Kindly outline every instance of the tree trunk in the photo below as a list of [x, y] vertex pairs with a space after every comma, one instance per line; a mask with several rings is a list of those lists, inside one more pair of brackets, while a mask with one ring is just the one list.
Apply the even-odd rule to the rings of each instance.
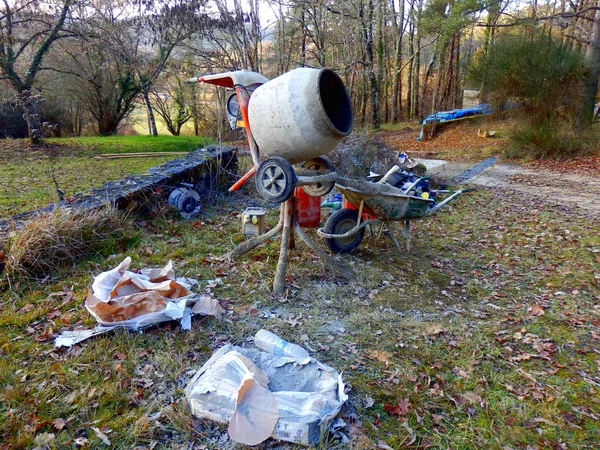
[[[407, 111], [409, 120], [414, 120], [413, 109], [414, 89], [413, 85], [414, 57], [413, 59], [414, 51], [414, 22], [411, 21], [409, 35], [409, 51], [410, 57], [408, 69], [407, 102]], [[414, 17], [413, 11], [414, 5], [411, 1], [411, 17]]]
[[259, 5], [258, 0], [253, 0], [255, 1], [250, 1], [252, 20], [251, 35], [252, 33], [252, 59], [254, 62], [252, 65], [254, 71], [261, 73], [261, 60], [260, 56], [261, 50], [261, 39], [260, 16]]
[[393, 123], [397, 123], [399, 118], [402, 116], [402, 78], [401, 74], [402, 60], [402, 48], [404, 29], [404, 0], [399, 0], [399, 10], [397, 16], [394, 10], [393, 10], [396, 34], [395, 51], [394, 72], [392, 92], [391, 119]]
[[302, 33], [301, 48], [301, 65], [302, 67], [306, 66], [306, 45], [307, 35], [306, 30], [305, 13], [304, 9], [302, 9], [301, 14], [301, 29]]
[[[488, 9], [488, 14], [486, 22], [488, 26], [484, 28], [484, 36], [482, 46], [482, 57], [486, 59], [490, 48], [493, 45], [496, 28], [492, 25], [495, 25], [499, 16], [499, 10], [498, 5], [492, 7], [491, 5]], [[490, 97], [486, 81], [484, 76], [480, 86], [479, 101], [481, 103], [489, 103]]]
[[[413, 118], [421, 119], [422, 103], [422, 98], [420, 94], [421, 52], [421, 35], [419, 28], [417, 28], [417, 33], [415, 41], [416, 43], [416, 53], [414, 67], [413, 95], [414, 95], [412, 104], [413, 110]], [[416, 20], [420, 22], [423, 12], [423, 0], [418, 0], [417, 15]]]
[[531, 23], [529, 26], [529, 35], [531, 40], [535, 39], [534, 38], [536, 25], [537, 25], [536, 20], [535, 21], [537, 14], [537, 0], [532, 0], [531, 4], [530, 5], [530, 15]]
[[[430, 60], [427, 65], [423, 77], [422, 88], [420, 94], [421, 101], [423, 105], [428, 94], [429, 81], [432, 75], [434, 67], [436, 63], [437, 59], [437, 54], [433, 53]], [[425, 114], [425, 108], [421, 106], [421, 112], [424, 117]]]
[[24, 111], [24, 117], [27, 124], [29, 141], [34, 145], [40, 145], [43, 141], [43, 137], [42, 126], [36, 101], [31, 95], [29, 90], [24, 90], [17, 96], [18, 100]]
[[[594, 16], [594, 20], [592, 24], [592, 30], [585, 56], [587, 62], [590, 69], [590, 73], [584, 83], [580, 116], [577, 121], [578, 128], [588, 127], [592, 124], [594, 107], [596, 96], [598, 92], [598, 86], [600, 75], [600, 9], [596, 9]], [[597, 0], [595, 6], [600, 7], [600, 0]]]
[[148, 89], [147, 87], [143, 87], [143, 94], [144, 102], [146, 106], [147, 110], [148, 130], [149, 135], [154, 136], [158, 136], [155, 118], [152, 105], [150, 101]]
[[449, 39], [446, 44], [446, 51], [444, 58], [439, 67], [434, 102], [434, 111], [451, 109], [456, 108], [460, 100], [459, 60], [460, 42], [460, 33], [454, 33]]
[[[387, 121], [387, 110], [388, 112], [387, 104], [388, 104], [385, 87], [384, 77], [386, 54], [386, 48], [384, 36], [384, 17], [386, 8], [385, 7], [385, 0], [377, 0], [376, 15], [376, 26], [377, 44], [376, 49], [377, 57], [377, 61], [376, 84], [378, 88], [378, 98], [384, 99], [383, 117], [380, 110], [378, 115], [384, 122]], [[379, 100], [376, 106], [380, 109], [381, 106]]]
[[368, 70], [366, 66], [364, 66], [362, 72], [361, 94], [360, 109], [360, 120], [361, 124], [365, 124], [366, 122], [367, 96], [367, 87], [368, 81], [367, 70]]
[[277, 65], [277, 74], [283, 74], [286, 66], [284, 58], [285, 52], [286, 25], [286, 20], [282, 5], [283, 4], [279, 3], [279, 16], [277, 20], [278, 31], [279, 35], [279, 39], [276, 40], [278, 52]]
[[370, 124], [372, 129], [379, 129], [379, 87], [377, 83], [377, 77], [375, 72], [374, 61], [373, 37], [374, 35], [373, 29], [374, 17], [374, 5], [373, 0], [368, 0], [368, 15], [366, 23], [363, 21], [363, 31], [366, 47], [366, 51], [369, 75], [368, 74], [369, 83], [370, 105], [371, 109]]
[[413, 74], [414, 79], [413, 82], [413, 100], [412, 104], [413, 112], [413, 118], [419, 118], [420, 121], [421, 107], [420, 83], [421, 49], [420, 51], [421, 41], [419, 34], [417, 34], [416, 41], [416, 54], [414, 59]]

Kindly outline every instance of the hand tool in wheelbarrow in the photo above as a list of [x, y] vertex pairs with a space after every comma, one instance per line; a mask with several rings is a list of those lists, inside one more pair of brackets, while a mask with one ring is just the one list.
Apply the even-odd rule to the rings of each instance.
[[[292, 196], [296, 186], [306, 186], [305, 191], [314, 196], [326, 195], [333, 187], [334, 183], [328, 178], [322, 180], [322, 176], [334, 171], [333, 166], [321, 157], [334, 148], [340, 140], [351, 132], [353, 124], [352, 104], [341, 79], [334, 71], [327, 69], [298, 68], [269, 81], [261, 75], [253, 72], [241, 71], [191, 78], [189, 82], [199, 81], [235, 89], [254, 165], [229, 191], [238, 190], [254, 173], [258, 192], [266, 200], [279, 203], [286, 201]], [[261, 163], [259, 152], [268, 157]], [[292, 164], [299, 166], [299, 174], [292, 168]]]

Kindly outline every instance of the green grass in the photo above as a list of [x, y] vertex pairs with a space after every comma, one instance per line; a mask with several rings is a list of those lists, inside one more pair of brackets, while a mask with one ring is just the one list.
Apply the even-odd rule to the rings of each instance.
[[136, 135], [134, 136], [91, 136], [67, 138], [54, 138], [48, 139], [48, 143], [76, 149], [82, 151], [92, 152], [97, 154], [110, 153], [151, 152], [174, 152], [191, 151], [205, 146], [214, 142], [212, 139], [199, 136], [169, 136], [165, 135], [153, 136]]
[[201, 137], [147, 136], [109, 136], [101, 137], [57, 138], [48, 140], [52, 150], [51, 155], [43, 151], [34, 151], [27, 147], [25, 141], [5, 141], [8, 148], [0, 152], [0, 217], [4, 217], [43, 206], [58, 200], [51, 174], [53, 168], [58, 187], [69, 197], [75, 194], [101, 185], [108, 181], [116, 181], [128, 175], [141, 172], [178, 156], [165, 156], [106, 160], [93, 158], [99, 154], [106, 153], [149, 152], [172, 152], [191, 151], [212, 143], [210, 139]]
[[[255, 197], [242, 193], [207, 200], [207, 215], [186, 222], [168, 208], [138, 226], [139, 245], [125, 252], [115, 249], [112, 258], [86, 260], [40, 284], [24, 280], [3, 291], [0, 306], [0, 440], [11, 449], [32, 448], [49, 437], [49, 448], [74, 448], [76, 438], [89, 440], [88, 448], [104, 448], [92, 427], [102, 430], [117, 449], [132, 449], [137, 445], [156, 449], [189, 448], [189, 442], [211, 449], [225, 448], [226, 427], [191, 418], [182, 392], [194, 372], [223, 344], [249, 345], [246, 339], [264, 327], [296, 343], [306, 342], [315, 358], [342, 371], [349, 390], [349, 401], [340, 414], [348, 425], [349, 445], [329, 436], [320, 449], [374, 449], [382, 442], [393, 448], [471, 449], [542, 448], [597, 448], [600, 411], [598, 284], [600, 242], [591, 219], [538, 203], [532, 210], [526, 197], [505, 191], [481, 189], [460, 197], [438, 215], [414, 224], [412, 253], [401, 256], [385, 235], [378, 241], [367, 236], [356, 252], [343, 258], [359, 275], [349, 283], [336, 276], [299, 241], [289, 256], [287, 299], [274, 299], [269, 295], [279, 249], [277, 240], [231, 262], [223, 258], [240, 230], [240, 214]], [[133, 256], [133, 268], [161, 266], [172, 258], [178, 275], [200, 279], [199, 291], [207, 289], [208, 281], [220, 276], [225, 285], [210, 289], [228, 312], [224, 319], [196, 318], [189, 333], [169, 324], [147, 330], [144, 334], [120, 332], [94, 338], [69, 350], [52, 348], [52, 339], [62, 328], [95, 325], [82, 305], [94, 275], [117, 264], [127, 255]], [[268, 210], [267, 221], [270, 228], [277, 222], [277, 210]], [[269, 441], [262, 448], [282, 448]]]

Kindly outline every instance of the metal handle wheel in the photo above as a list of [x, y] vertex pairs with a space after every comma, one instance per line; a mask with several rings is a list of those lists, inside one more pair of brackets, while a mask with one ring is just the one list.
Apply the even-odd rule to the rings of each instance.
[[[324, 157], [317, 157], [301, 163], [301, 168], [319, 172], [317, 175], [323, 175], [329, 173], [334, 172], [335, 168], [332, 162], [328, 159]], [[323, 183], [319, 182], [319, 183], [303, 185], [303, 189], [308, 195], [317, 197], [327, 195], [333, 188], [336, 182], [327, 182]]]

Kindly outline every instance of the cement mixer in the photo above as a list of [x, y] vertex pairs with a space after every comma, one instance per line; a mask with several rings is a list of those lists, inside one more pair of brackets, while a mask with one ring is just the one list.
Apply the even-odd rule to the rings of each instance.
[[[353, 126], [353, 117], [351, 101], [339, 76], [329, 69], [298, 68], [269, 81], [257, 72], [237, 71], [191, 78], [187, 82], [203, 82], [234, 89], [236, 96], [228, 101], [228, 112], [245, 130], [254, 166], [229, 190], [235, 191], [254, 175], [258, 192], [267, 201], [282, 203], [293, 195], [295, 187], [302, 186], [309, 195], [316, 196], [326, 195], [335, 185], [335, 170], [331, 162], [322, 156], [333, 150], [342, 138], [350, 134]], [[263, 154], [267, 158], [260, 161]]]

